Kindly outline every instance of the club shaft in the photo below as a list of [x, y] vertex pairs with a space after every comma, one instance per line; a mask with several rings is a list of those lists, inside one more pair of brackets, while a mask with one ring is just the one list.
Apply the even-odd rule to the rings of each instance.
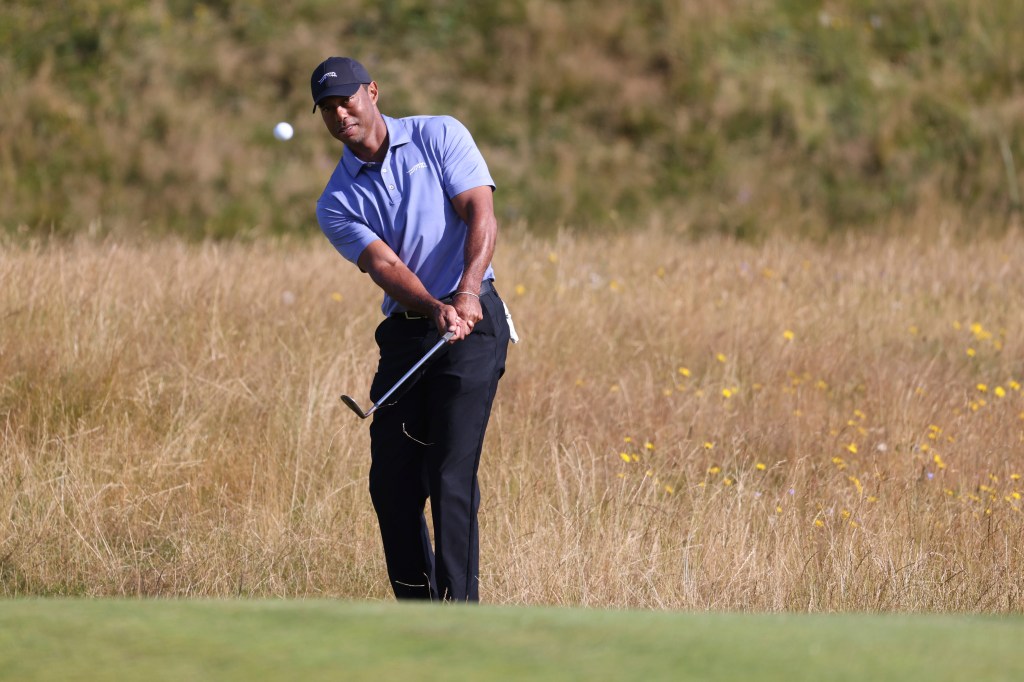
[[442, 336], [432, 348], [403, 375], [372, 407], [367, 414], [372, 413], [381, 405], [413, 374], [437, 351], [452, 338], [454, 332], [448, 332]]

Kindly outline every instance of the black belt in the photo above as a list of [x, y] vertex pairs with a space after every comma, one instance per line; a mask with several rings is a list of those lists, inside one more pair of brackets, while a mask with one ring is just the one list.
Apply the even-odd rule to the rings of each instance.
[[[399, 311], [391, 314], [388, 318], [395, 318], [411, 320], [424, 320], [431, 319], [430, 316], [414, 311]], [[481, 282], [480, 291], [481, 296], [494, 291], [493, 280], [487, 279]], [[440, 299], [443, 303], [451, 303], [453, 297], [456, 292], [453, 292]]]

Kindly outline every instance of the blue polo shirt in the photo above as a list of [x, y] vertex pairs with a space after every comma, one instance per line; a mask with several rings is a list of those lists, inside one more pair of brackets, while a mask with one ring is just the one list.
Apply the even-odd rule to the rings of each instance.
[[[369, 244], [381, 238], [418, 277], [432, 296], [440, 298], [456, 290], [463, 273], [467, 226], [454, 209], [450, 199], [467, 190], [486, 185], [495, 188], [487, 167], [468, 130], [457, 120], [448, 116], [419, 116], [396, 119], [384, 115], [390, 142], [385, 159], [377, 164], [363, 162], [346, 149], [317, 204], [317, 216], [321, 229], [342, 256], [354, 263]], [[401, 310], [401, 306], [386, 294], [381, 308], [385, 316]], [[494, 278], [489, 264], [484, 278]]]

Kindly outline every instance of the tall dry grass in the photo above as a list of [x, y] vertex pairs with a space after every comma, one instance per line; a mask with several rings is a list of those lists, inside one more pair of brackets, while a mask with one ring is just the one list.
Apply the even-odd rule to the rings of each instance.
[[[1024, 424], [1022, 320], [1024, 242], [1019, 233], [965, 244], [942, 238], [860, 237], [819, 245], [781, 238], [756, 245], [716, 239], [694, 242], [653, 227], [611, 238], [540, 238], [508, 229], [496, 256], [500, 288], [513, 311], [524, 341], [512, 350], [487, 439], [482, 470], [482, 595], [489, 602], [704, 609], [1020, 612], [1022, 591]], [[4, 594], [327, 596], [387, 599], [389, 592], [366, 485], [368, 430], [338, 402], [339, 392], [365, 393], [377, 358], [371, 334], [379, 315], [375, 287], [320, 240], [189, 245], [173, 240], [145, 244], [79, 241], [71, 244], [0, 249], [0, 584]]]

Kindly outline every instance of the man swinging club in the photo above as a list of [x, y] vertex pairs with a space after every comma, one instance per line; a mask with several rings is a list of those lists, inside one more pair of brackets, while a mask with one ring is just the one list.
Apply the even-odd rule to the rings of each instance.
[[[381, 358], [369, 392], [374, 403], [447, 332], [452, 338], [424, 365], [417, 380], [408, 382], [372, 415], [369, 487], [380, 528], [390, 582], [397, 598], [478, 601], [479, 564], [477, 471], [493, 398], [504, 370], [510, 331], [505, 308], [494, 287], [491, 260], [498, 230], [493, 207], [494, 184], [483, 158], [466, 128], [452, 117], [440, 116], [387, 117], [378, 111], [378, 86], [360, 63], [350, 58], [330, 57], [315, 68], [311, 78], [312, 97], [330, 134], [346, 148], [316, 206], [319, 226], [337, 250], [369, 276], [384, 292], [382, 308], [385, 318], [374, 332]], [[435, 544], [432, 548], [423, 509], [429, 496]]]

